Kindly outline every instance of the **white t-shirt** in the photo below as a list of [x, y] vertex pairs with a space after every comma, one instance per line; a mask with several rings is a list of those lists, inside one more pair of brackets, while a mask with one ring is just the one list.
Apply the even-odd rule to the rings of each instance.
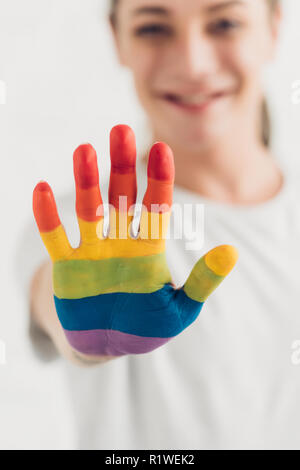
[[[270, 201], [250, 207], [229, 205], [213, 202], [176, 186], [174, 192], [174, 204], [204, 204], [204, 245], [196, 250], [188, 249], [187, 240], [171, 239], [167, 241], [167, 257], [174, 281], [178, 287], [184, 283], [197, 260], [208, 250], [220, 244], [232, 244], [238, 248], [239, 258], [236, 267], [206, 302], [197, 320], [177, 337], [162, 347], [148, 354], [122, 357], [94, 368], [81, 369], [61, 359], [65, 379], [69, 387], [69, 401], [74, 411], [75, 432], [77, 436], [76, 448], [86, 449], [300, 449], [299, 427], [300, 417], [300, 317], [299, 302], [300, 280], [300, 219], [299, 212], [300, 196], [299, 181], [294, 174], [286, 174], [284, 187], [278, 195]], [[33, 221], [21, 248], [23, 255], [24, 280], [27, 286], [35, 268], [47, 257]], [[74, 206], [75, 194], [57, 201], [62, 220], [73, 243], [79, 240]], [[139, 202], [146, 187], [146, 170], [143, 164], [138, 164]], [[37, 339], [33, 342], [45, 355], [50, 342], [45, 338], [39, 344]], [[195, 213], [186, 212], [186, 224], [194, 222]], [[107, 183], [101, 189], [105, 200], [107, 192]]]

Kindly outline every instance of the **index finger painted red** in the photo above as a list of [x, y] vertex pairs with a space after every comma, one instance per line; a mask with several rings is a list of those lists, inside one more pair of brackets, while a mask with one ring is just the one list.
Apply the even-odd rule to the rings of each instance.
[[173, 190], [175, 174], [175, 170], [173, 153], [170, 147], [165, 142], [157, 142], [152, 147], [150, 151], [147, 171], [148, 181], [147, 189], [143, 201], [143, 205], [147, 208], [148, 212], [166, 212], [171, 210], [173, 195]]

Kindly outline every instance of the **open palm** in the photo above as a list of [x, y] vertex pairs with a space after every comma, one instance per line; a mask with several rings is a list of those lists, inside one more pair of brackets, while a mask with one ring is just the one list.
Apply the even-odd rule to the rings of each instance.
[[56, 311], [68, 341], [75, 350], [88, 355], [110, 355], [115, 356], [144, 353], [154, 350], [179, 334], [197, 318], [205, 300], [231, 270], [237, 259], [237, 253], [234, 247], [227, 245], [220, 246], [210, 251], [197, 262], [185, 284], [180, 289], [174, 286], [166, 261], [165, 240], [171, 210], [174, 179], [174, 164], [172, 152], [166, 144], [158, 142], [152, 146], [149, 156], [148, 169], [148, 185], [144, 197], [138, 235], [133, 238], [131, 228], [137, 191], [136, 176], [136, 148], [134, 132], [128, 126], [120, 125], [112, 128], [110, 136], [111, 169], [108, 201], [110, 206], [108, 235], [103, 235], [104, 209], [100, 191], [96, 152], [91, 145], [81, 145], [74, 153], [74, 172], [76, 187], [76, 209], [81, 237], [80, 245], [76, 248], [71, 247], [59, 218], [52, 190], [46, 182], [39, 182], [33, 192], [33, 211], [41, 236], [53, 263], [53, 282]]

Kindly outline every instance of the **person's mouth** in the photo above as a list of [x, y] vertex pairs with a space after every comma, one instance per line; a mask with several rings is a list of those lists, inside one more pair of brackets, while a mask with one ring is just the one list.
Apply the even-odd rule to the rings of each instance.
[[224, 97], [229, 95], [230, 92], [220, 91], [215, 93], [207, 94], [200, 93], [186, 94], [182, 94], [166, 93], [160, 96], [163, 100], [177, 108], [186, 111], [194, 113], [200, 112], [205, 110], [212, 104]]

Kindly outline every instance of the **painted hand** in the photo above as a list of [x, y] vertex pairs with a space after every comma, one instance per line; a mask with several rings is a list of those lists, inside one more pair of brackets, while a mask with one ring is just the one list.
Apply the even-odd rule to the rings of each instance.
[[237, 253], [234, 247], [227, 245], [220, 246], [210, 251], [197, 262], [183, 287], [175, 288], [166, 262], [165, 247], [167, 228], [171, 212], [174, 177], [174, 165], [172, 152], [168, 146], [161, 142], [154, 144], [150, 152], [148, 166], [148, 186], [144, 196], [138, 236], [132, 238], [130, 230], [137, 190], [136, 179], [136, 148], [134, 132], [128, 126], [120, 125], [112, 129], [110, 135], [111, 170], [109, 188], [109, 230], [107, 236], [103, 236], [103, 204], [100, 192], [96, 152], [91, 145], [81, 145], [74, 153], [74, 172], [76, 187], [76, 209], [81, 237], [80, 245], [76, 248], [71, 247], [59, 218], [52, 190], [46, 182], [39, 182], [33, 192], [33, 211], [43, 241], [53, 262], [53, 285], [56, 310], [67, 339], [73, 349], [87, 355], [106, 355], [115, 356], [144, 353], [154, 350], [179, 334], [197, 318], [206, 299], [232, 269], [237, 259]]

